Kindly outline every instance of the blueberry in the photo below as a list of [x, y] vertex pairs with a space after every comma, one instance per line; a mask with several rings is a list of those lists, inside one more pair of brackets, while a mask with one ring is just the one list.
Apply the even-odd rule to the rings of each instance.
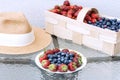
[[63, 58], [66, 60], [67, 60], [70, 58], [68, 57]]
[[61, 55], [64, 56], [67, 54], [63, 52], [62, 51]]
[[106, 25], [109, 26], [112, 24], [109, 22], [107, 22]]
[[61, 55], [62, 52], [58, 52], [57, 55]]
[[67, 64], [67, 60], [63, 60], [65, 61], [62, 63]]
[[53, 59], [53, 62], [56, 63], [57, 61], [57, 59]]
[[57, 54], [54, 54], [53, 57], [56, 58], [58, 57]]
[[49, 58], [49, 60], [51, 63], [53, 59], [51, 58]]
[[55, 53], [56, 57], [58, 54], [59, 53]]
[[54, 60], [53, 62], [52, 60], [51, 64], [55, 64]]
[[120, 21], [117, 21], [118, 24], [120, 24]]
[[51, 58], [54, 57], [50, 54], [49, 53], [47, 57], [49, 58]]
[[113, 21], [112, 20], [112, 25], [115, 25], [117, 23]]
[[103, 29], [107, 28], [109, 26], [106, 25], [101, 26], [103, 27]]
[[62, 59], [60, 58], [59, 56], [58, 61]]
[[70, 54], [69, 53], [70, 57], [74, 57], [74, 54]]
[[107, 24], [106, 23], [106, 21], [102, 22], [103, 25]]
[[115, 26], [113, 24], [111, 27], [111, 30], [115, 30]]
[[62, 56], [61, 55], [61, 59], [64, 59], [66, 57]]
[[118, 26], [120, 30], [120, 23]]
[[104, 21], [102, 20], [98, 21], [101, 23]]
[[72, 60], [68, 60], [69, 63], [73, 61]]
[[64, 62], [64, 58], [63, 59], [62, 57], [61, 62]]
[[117, 19], [113, 19], [114, 22], [117, 22]]
[[103, 22], [105, 19], [105, 17], [102, 17]]
[[73, 57], [70, 57], [70, 60], [73, 60]]
[[61, 61], [56, 62], [59, 64], [61, 64]]
[[67, 57], [69, 57], [69, 54], [64, 55]]
[[60, 56], [62, 55], [57, 55], [58, 58], [62, 57]]

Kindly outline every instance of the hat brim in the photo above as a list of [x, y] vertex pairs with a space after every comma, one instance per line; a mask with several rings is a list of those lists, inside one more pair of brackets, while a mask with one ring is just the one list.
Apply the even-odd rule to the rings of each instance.
[[46, 33], [43, 29], [36, 27], [32, 27], [33, 30], [35, 35], [35, 41], [31, 44], [26, 46], [20, 47], [12, 47], [0, 46], [0, 54], [11, 54], [16, 55], [19, 54], [17, 55], [24, 54], [28, 54], [36, 52], [43, 49], [48, 46], [51, 42], [52, 39], [50, 34]]

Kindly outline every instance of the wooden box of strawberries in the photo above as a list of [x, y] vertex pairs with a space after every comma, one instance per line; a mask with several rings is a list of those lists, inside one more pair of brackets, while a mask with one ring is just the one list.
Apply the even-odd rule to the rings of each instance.
[[71, 40], [75, 43], [82, 45], [82, 44], [96, 50], [98, 50], [108, 54], [112, 56], [120, 52], [120, 30], [119, 32], [120, 26], [120, 19], [119, 19], [112, 17], [101, 15], [96, 8], [89, 8], [76, 5], [71, 5], [69, 1], [67, 0], [65, 0], [63, 4], [64, 5], [57, 5], [52, 9], [49, 10], [45, 12], [45, 23], [46, 31], [49, 33], [57, 36], [64, 39]]

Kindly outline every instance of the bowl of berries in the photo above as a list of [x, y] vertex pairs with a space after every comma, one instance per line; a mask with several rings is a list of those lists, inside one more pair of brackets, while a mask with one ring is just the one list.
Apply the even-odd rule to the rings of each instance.
[[36, 65], [43, 70], [48, 71], [46, 72], [52, 73], [63, 74], [76, 72], [80, 70], [85, 67], [85, 66], [87, 62], [87, 60], [85, 56], [79, 52], [73, 50], [67, 49], [60, 49], [57, 48], [53, 49], [51, 51], [51, 49], [44, 51], [40, 53], [36, 56], [35, 61]]

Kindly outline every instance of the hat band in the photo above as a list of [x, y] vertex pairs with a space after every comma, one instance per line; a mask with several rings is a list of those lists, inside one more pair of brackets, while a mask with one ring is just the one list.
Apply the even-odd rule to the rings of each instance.
[[35, 39], [34, 33], [33, 30], [31, 32], [24, 34], [10, 34], [0, 33], [0, 46], [4, 46], [15, 47], [26, 46], [32, 43]]

